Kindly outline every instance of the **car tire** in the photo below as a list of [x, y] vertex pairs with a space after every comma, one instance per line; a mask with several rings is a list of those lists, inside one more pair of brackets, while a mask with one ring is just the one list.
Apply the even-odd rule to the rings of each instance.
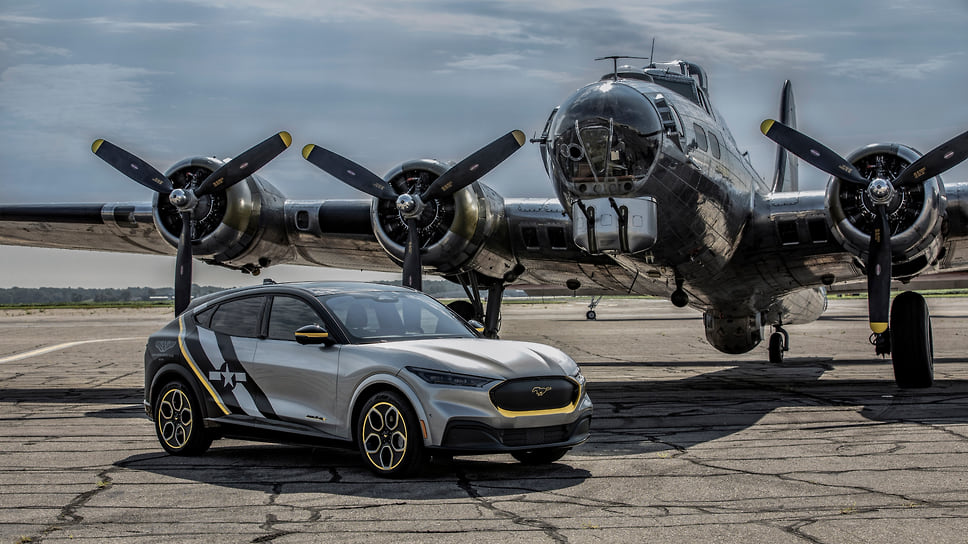
[[156, 398], [153, 409], [156, 434], [161, 445], [169, 454], [189, 456], [203, 454], [212, 444], [212, 437], [205, 429], [201, 407], [192, 389], [179, 380], [167, 384], [162, 388]]
[[531, 450], [516, 451], [511, 453], [514, 458], [523, 464], [528, 465], [537, 465], [550, 464], [555, 462], [562, 458], [571, 448], [542, 448]]
[[382, 391], [371, 396], [364, 404], [357, 419], [356, 428], [357, 445], [364, 463], [369, 470], [381, 477], [398, 478], [413, 474], [421, 467], [424, 459], [424, 451], [420, 429], [415, 412], [407, 401], [399, 394], [393, 391]]

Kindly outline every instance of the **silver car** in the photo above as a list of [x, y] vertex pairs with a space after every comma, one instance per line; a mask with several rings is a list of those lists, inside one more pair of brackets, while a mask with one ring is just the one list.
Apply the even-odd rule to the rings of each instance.
[[380, 476], [404, 476], [420, 468], [429, 454], [459, 455], [506, 452], [525, 463], [551, 463], [588, 438], [592, 408], [578, 364], [559, 350], [542, 344], [488, 339], [436, 300], [412, 289], [364, 283], [298, 283], [239, 288], [201, 298], [147, 341], [144, 404], [163, 448], [173, 455], [201, 455], [215, 438], [230, 437], [303, 443], [335, 443], [357, 447], [366, 466]]

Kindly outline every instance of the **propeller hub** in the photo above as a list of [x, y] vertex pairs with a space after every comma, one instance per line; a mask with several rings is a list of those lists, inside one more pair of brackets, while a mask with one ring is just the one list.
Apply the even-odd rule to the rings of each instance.
[[886, 205], [890, 203], [895, 194], [895, 190], [892, 184], [888, 180], [881, 178], [876, 178], [871, 181], [867, 188], [867, 193], [875, 205]]
[[398, 196], [396, 202], [396, 206], [398, 210], [404, 218], [414, 218], [418, 216], [422, 213], [423, 205], [418, 196], [407, 193]]
[[192, 191], [179, 188], [176, 188], [170, 193], [169, 198], [170, 203], [176, 207], [180, 211], [191, 211], [197, 203], [197, 198]]

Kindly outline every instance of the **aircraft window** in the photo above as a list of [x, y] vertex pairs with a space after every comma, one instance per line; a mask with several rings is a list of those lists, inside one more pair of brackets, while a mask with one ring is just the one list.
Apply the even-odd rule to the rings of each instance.
[[708, 151], [708, 144], [706, 134], [703, 128], [697, 124], [694, 124], [695, 138], [694, 143], [700, 150], [704, 151]]
[[261, 312], [265, 297], [258, 296], [233, 300], [219, 305], [212, 317], [210, 328], [216, 332], [234, 336], [255, 338], [260, 334]]
[[538, 232], [536, 227], [522, 227], [522, 235], [525, 246], [530, 249], [535, 249], [540, 247], [540, 241], [538, 236]]
[[549, 227], [547, 230], [551, 247], [553, 249], [557, 249], [562, 250], [568, 247], [564, 228], [560, 227]]
[[716, 135], [711, 130], [708, 134], [709, 143], [712, 155], [717, 159], [721, 158], [721, 149], [719, 141]]
[[655, 83], [667, 88], [689, 99], [698, 104], [700, 103], [694, 89], [694, 83], [691, 81], [687, 82], [675, 81], [659, 78], [655, 78]]
[[796, 220], [779, 220], [776, 224], [781, 244], [785, 245], [798, 244], [799, 242], [799, 235]]
[[812, 219], [808, 221], [808, 227], [811, 239], [815, 243], [822, 243], [828, 241], [828, 228], [824, 219]]
[[270, 312], [268, 328], [268, 339], [295, 341], [294, 331], [304, 326], [314, 324], [322, 324], [322, 321], [316, 312], [307, 304], [303, 301], [292, 297], [280, 296], [274, 296]]
[[305, 210], [299, 210], [296, 215], [296, 228], [300, 230], [304, 231], [309, 229], [309, 212]]

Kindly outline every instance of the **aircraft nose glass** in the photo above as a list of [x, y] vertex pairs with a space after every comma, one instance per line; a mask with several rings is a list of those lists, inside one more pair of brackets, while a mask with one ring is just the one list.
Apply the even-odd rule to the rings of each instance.
[[648, 174], [657, 156], [662, 127], [658, 114], [651, 102], [640, 93], [626, 86], [606, 82], [591, 85], [581, 90], [563, 105], [554, 121], [552, 145], [553, 152], [549, 162], [564, 190], [582, 196], [591, 196], [597, 194], [626, 194], [634, 191]]

